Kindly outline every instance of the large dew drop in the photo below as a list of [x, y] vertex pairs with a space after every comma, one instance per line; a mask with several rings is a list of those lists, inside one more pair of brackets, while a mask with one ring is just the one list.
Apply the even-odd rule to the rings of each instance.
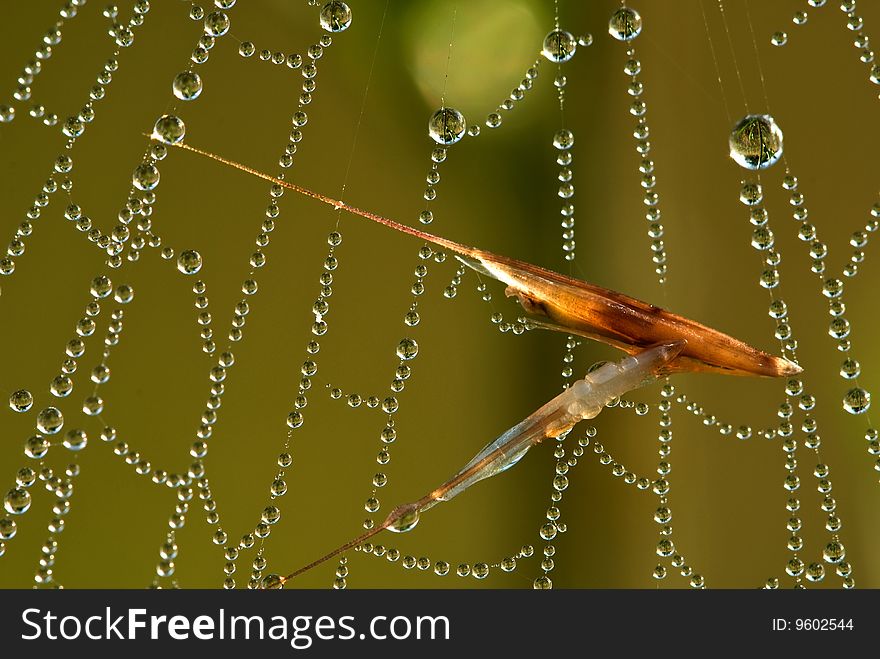
[[729, 139], [730, 157], [738, 164], [746, 169], [753, 170], [767, 169], [779, 160], [783, 152], [783, 133], [771, 115], [747, 115], [734, 126]]
[[176, 76], [173, 82], [173, 92], [176, 97], [181, 100], [187, 101], [196, 99], [202, 93], [202, 81], [199, 75], [192, 71], [183, 71]]
[[828, 543], [823, 551], [823, 559], [827, 562], [833, 564], [839, 564], [844, 560], [846, 553], [844, 545], [838, 541], [834, 540]]
[[155, 123], [153, 132], [151, 137], [168, 144], [175, 144], [183, 140], [185, 136], [185, 124], [179, 117], [172, 115], [163, 115]]
[[230, 25], [230, 21], [228, 17], [224, 12], [217, 11], [211, 13], [205, 18], [204, 25], [204, 33], [213, 37], [219, 37], [224, 35], [228, 32]]
[[573, 35], [561, 29], [556, 29], [547, 34], [543, 42], [542, 54], [548, 61], [559, 63], [568, 61], [574, 56], [577, 45], [577, 41]]
[[260, 584], [261, 588], [266, 590], [273, 589], [282, 589], [285, 581], [284, 578], [277, 574], [268, 574], [261, 580]]
[[29, 438], [25, 444], [24, 454], [29, 458], [34, 459], [42, 459], [47, 454], [50, 447], [50, 443], [49, 440], [39, 435], [36, 435]]
[[84, 431], [77, 429], [72, 429], [66, 433], [62, 443], [64, 447], [71, 451], [77, 452], [86, 447], [88, 439], [86, 434]]
[[152, 190], [158, 185], [160, 178], [159, 170], [153, 163], [142, 163], [134, 171], [132, 177], [132, 182], [135, 187], [142, 191], [148, 191]]
[[864, 389], [858, 387], [849, 390], [845, 395], [843, 401], [843, 406], [845, 410], [851, 414], [857, 415], [865, 412], [870, 408], [871, 400], [870, 392]]
[[322, 28], [329, 32], [340, 32], [345, 30], [351, 25], [352, 19], [352, 13], [350, 8], [346, 3], [336, 0], [324, 4], [320, 13], [320, 23]]
[[27, 390], [17, 390], [10, 395], [9, 401], [9, 405], [12, 410], [21, 413], [26, 412], [33, 406], [33, 395]]
[[428, 127], [430, 137], [439, 144], [447, 146], [459, 142], [464, 135], [467, 127], [465, 119], [461, 112], [453, 108], [444, 107], [436, 111], [430, 118]]
[[47, 407], [38, 413], [36, 425], [37, 429], [40, 433], [48, 435], [55, 434], [59, 432], [63, 426], [64, 420], [61, 411], [54, 407]]
[[571, 130], [565, 129], [561, 129], [555, 133], [553, 139], [553, 145], [560, 150], [566, 150], [571, 149], [574, 144], [574, 136]]
[[16, 488], [8, 491], [4, 499], [4, 508], [9, 514], [18, 515], [24, 514], [29, 508], [31, 504], [31, 496], [27, 490], [20, 488]]
[[413, 339], [405, 338], [400, 341], [396, 350], [396, 353], [400, 359], [406, 361], [415, 358], [418, 353], [419, 349], [418, 343]]
[[177, 261], [177, 267], [180, 272], [187, 275], [197, 274], [202, 266], [202, 258], [198, 251], [192, 250], [185, 250], [179, 254]]
[[627, 42], [636, 38], [640, 33], [642, 29], [642, 20], [638, 12], [631, 8], [627, 7], [621, 7], [614, 12], [609, 22], [609, 26], [608, 30], [610, 35], [617, 40]]
[[388, 530], [397, 533], [402, 533], [410, 531], [419, 523], [420, 515], [418, 509], [413, 508], [413, 509], [405, 513], [395, 520], [391, 525], [387, 527]]

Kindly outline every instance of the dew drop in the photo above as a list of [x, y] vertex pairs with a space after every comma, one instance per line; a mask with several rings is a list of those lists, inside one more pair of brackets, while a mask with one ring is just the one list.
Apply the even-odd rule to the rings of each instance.
[[555, 476], [552, 482], [553, 487], [557, 492], [561, 492], [567, 489], [569, 482], [567, 477], [560, 474]]
[[160, 175], [158, 168], [153, 163], [141, 163], [134, 171], [132, 177], [132, 183], [138, 190], [147, 191], [153, 190], [159, 183]]
[[816, 563], [814, 562], [809, 565], [806, 570], [806, 578], [812, 582], [819, 582], [823, 580], [825, 576], [825, 567], [820, 563]]
[[87, 443], [87, 435], [83, 430], [73, 429], [66, 433], [62, 443], [64, 447], [71, 451], [79, 451], [86, 447]]
[[667, 557], [673, 555], [675, 551], [675, 549], [673, 541], [667, 538], [662, 538], [658, 543], [656, 548], [656, 552], [659, 556], [663, 557]]
[[393, 518], [393, 516], [400, 515], [392, 524], [387, 527], [389, 531], [397, 533], [402, 533], [410, 531], [418, 524], [420, 517], [419, 509], [414, 508], [402, 514], [399, 513], [399, 509], [396, 509], [388, 516]]
[[27, 490], [20, 488], [15, 488], [8, 491], [4, 499], [4, 507], [7, 512], [14, 515], [20, 515], [26, 513], [31, 504], [31, 498], [30, 494]]
[[859, 362], [851, 358], [847, 358], [840, 367], [840, 376], [846, 379], [853, 379], [859, 377], [861, 371]]
[[744, 184], [741, 189], [740, 197], [740, 201], [747, 206], [754, 206], [761, 203], [763, 200], [763, 193], [761, 185], [759, 184], [749, 182]]
[[404, 338], [399, 343], [396, 350], [396, 354], [400, 359], [408, 361], [416, 357], [418, 353], [419, 347], [417, 343], [414, 339]]
[[49, 441], [45, 438], [39, 435], [36, 435], [29, 438], [25, 444], [24, 454], [31, 459], [41, 459], [46, 455], [49, 449], [50, 445]]
[[870, 393], [864, 389], [856, 387], [849, 390], [843, 398], [843, 406], [845, 410], [851, 414], [856, 415], [864, 413], [870, 408], [871, 398]]
[[553, 139], [553, 145], [560, 150], [569, 150], [574, 144], [574, 136], [571, 130], [565, 129], [561, 129], [555, 133]]
[[788, 37], [787, 33], [782, 31], [778, 31], [773, 34], [771, 38], [771, 44], [775, 46], [781, 47], [787, 44]]
[[841, 280], [834, 278], [828, 278], [823, 284], [822, 292], [825, 297], [832, 299], [840, 297], [843, 291], [843, 283]]
[[547, 575], [543, 575], [536, 578], [533, 583], [533, 589], [538, 590], [548, 590], [552, 589], [552, 581]]
[[466, 132], [466, 122], [464, 117], [461, 112], [453, 108], [446, 108], [444, 107], [436, 111], [431, 117], [428, 125], [430, 137], [437, 143], [443, 145], [449, 145], [454, 144], [460, 141]]
[[180, 272], [187, 275], [195, 274], [199, 272], [202, 266], [202, 258], [198, 251], [192, 250], [185, 250], [179, 254], [177, 261], [177, 267]]
[[22, 389], [14, 392], [10, 395], [9, 402], [9, 406], [13, 411], [21, 413], [27, 412], [33, 406], [33, 395], [27, 390]]
[[153, 133], [151, 137], [168, 144], [175, 144], [183, 140], [185, 133], [185, 124], [181, 119], [173, 115], [164, 115], [155, 122]]
[[8, 540], [13, 538], [17, 531], [17, 525], [15, 521], [7, 517], [7, 518], [0, 519], [0, 540]]
[[823, 550], [823, 559], [827, 562], [833, 564], [839, 564], [844, 560], [846, 553], [844, 545], [838, 541], [830, 541]]
[[173, 93], [178, 99], [186, 101], [193, 100], [199, 97], [202, 91], [202, 80], [198, 73], [191, 71], [183, 71], [176, 76], [173, 82]]
[[609, 22], [609, 26], [608, 30], [610, 35], [617, 40], [627, 42], [636, 38], [640, 33], [642, 29], [642, 20], [638, 12], [631, 8], [627, 7], [621, 7], [614, 12]]
[[260, 586], [263, 589], [282, 589], [285, 581], [280, 575], [274, 574], [269, 574], [261, 579]]
[[763, 251], [772, 248], [774, 244], [774, 236], [771, 230], [765, 227], [760, 227], [753, 232], [752, 240], [751, 244], [755, 249]]
[[82, 409], [85, 414], [91, 416], [98, 416], [103, 410], [104, 404], [102, 399], [98, 396], [89, 396], [84, 400]]
[[287, 491], [287, 486], [286, 482], [282, 479], [276, 479], [272, 484], [270, 488], [270, 492], [272, 496], [279, 497], [284, 495]]
[[800, 576], [803, 572], [804, 568], [803, 562], [799, 558], [795, 557], [788, 561], [785, 568], [786, 573], [794, 577]]
[[729, 139], [730, 155], [735, 162], [746, 169], [753, 170], [767, 169], [778, 161], [783, 152], [783, 134], [771, 115], [747, 115], [734, 126]]
[[64, 421], [61, 411], [54, 407], [47, 407], [39, 412], [36, 425], [39, 432], [46, 434], [55, 434], [59, 432], [63, 425]]
[[108, 297], [111, 293], [113, 289], [112, 282], [106, 275], [100, 275], [92, 280], [90, 287], [90, 292], [95, 299], [102, 299]]
[[322, 28], [329, 32], [341, 32], [347, 29], [351, 25], [352, 19], [352, 13], [350, 8], [346, 3], [335, 0], [325, 4], [320, 11], [320, 23]]
[[205, 19], [204, 24], [204, 33], [213, 37], [217, 37], [222, 36], [228, 32], [230, 25], [230, 21], [227, 15], [223, 12], [211, 12]]
[[559, 63], [568, 61], [574, 56], [577, 45], [577, 41], [573, 35], [561, 29], [555, 29], [546, 35], [543, 44], [542, 53], [548, 61]]
[[838, 339], [844, 339], [850, 334], [851, 328], [849, 321], [845, 318], [841, 317], [835, 317], [830, 323], [828, 332], [831, 337]]

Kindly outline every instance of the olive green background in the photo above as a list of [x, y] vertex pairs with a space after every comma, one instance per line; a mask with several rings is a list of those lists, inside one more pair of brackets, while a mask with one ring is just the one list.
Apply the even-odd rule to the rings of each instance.
[[[344, 237], [305, 423], [294, 435], [288, 494], [278, 502], [283, 516], [265, 546], [270, 572], [287, 573], [360, 532], [384, 419], [378, 411], [330, 400], [324, 386], [387, 396], [399, 339], [411, 335], [421, 346], [401, 402], [379, 519], [397, 503], [415, 499], [452, 474], [486, 443], [559, 392], [564, 337], [545, 332], [499, 335], [468, 271], [453, 301], [441, 296], [457, 264], [431, 265], [417, 329], [403, 325], [420, 242], [287, 193], [236, 355], [206, 463], [224, 528], [233, 543], [258, 521], [284, 440], [307, 341], [328, 232], [338, 223]], [[607, 36], [607, 21], [617, 2], [561, 2], [561, 26], [596, 40], [567, 64], [565, 124], [575, 131], [576, 276], [660, 304], [770, 351], [777, 350], [746, 209], [737, 201], [742, 171], [725, 156], [730, 128], [698, 1], [640, 0], [644, 31], [634, 43], [640, 59], [669, 259], [669, 285], [662, 291], [653, 275], [624, 73], [625, 46]], [[390, 1], [372, 78], [368, 77], [385, 2], [352, 1], [354, 23], [325, 50], [291, 180], [334, 196], [367, 209], [416, 225], [432, 146], [425, 127], [446, 86], [446, 102], [480, 125], [520, 81], [553, 23], [551, 1]], [[321, 36], [316, 10], [299, 1], [240, 2], [229, 13], [233, 25], [198, 69], [206, 86], [197, 102], [177, 103], [170, 88], [201, 32], [185, 2], [155, 1], [87, 130], [74, 147], [73, 198], [103, 231], [112, 230], [156, 117], [173, 110], [186, 121], [188, 142], [275, 173], [302, 82], [301, 72], [237, 55], [238, 39], [272, 50], [301, 53]], [[771, 111], [784, 131], [786, 153], [836, 273], [850, 257], [849, 235], [864, 226], [876, 197], [877, 96], [835, 2], [814, 11], [805, 27], [790, 24], [803, 2], [749, 3]], [[676, 405], [670, 494], [676, 547], [710, 587], [756, 587], [782, 572], [788, 557], [781, 440], [722, 438]], [[494, 129], [452, 147], [443, 167], [431, 230], [454, 240], [563, 271], [553, 133], [561, 126], [551, 65], [543, 60], [534, 90]], [[111, 275], [137, 291], [111, 358], [104, 419], [155, 467], [184, 472], [209, 387], [210, 359], [201, 353], [190, 278], [147, 248], [139, 262]], [[51, 403], [48, 387], [88, 297], [88, 282], [104, 268], [101, 253], [61, 215], [67, 202], [59, 192], [40, 218], [12, 277], [0, 279], [0, 394], [30, 388], [37, 401], [27, 416], [0, 409], [0, 474], [10, 488], [37, 410]], [[64, 587], [143, 587], [150, 584], [176, 494], [136, 473], [98, 439], [101, 424], [77, 412], [107, 324], [103, 314], [68, 399], [59, 401], [69, 427], [90, 433], [53, 572]], [[858, 586], [880, 587], [877, 474], [862, 437], [867, 421], [841, 412], [840, 354], [826, 332], [829, 317], [783, 191], [781, 163], [761, 176], [774, 231], [783, 257], [781, 294], [788, 302], [808, 389], [818, 397], [816, 413], [844, 527], [841, 534]], [[495, 563], [525, 544], [535, 544], [537, 556], [483, 582], [417, 571], [351, 552], [349, 587], [532, 587], [542, 543], [537, 533], [550, 500], [553, 446], [539, 446], [514, 469], [427, 513], [413, 533], [376, 540], [433, 561]], [[217, 340], [221, 350], [268, 199], [267, 183], [175, 150], [162, 163], [153, 224], [167, 246], [201, 251]], [[552, 576], [556, 587], [655, 587], [656, 497], [626, 485], [588, 451], [570, 475]], [[77, 113], [112, 47], [100, 1], [93, 0], [65, 27], [63, 40], [33, 85], [34, 100], [62, 118]], [[20, 102], [15, 123], [0, 126], [0, 226], [12, 236], [64, 144], [62, 134], [31, 119]], [[674, 377], [675, 385], [724, 420], [757, 428], [776, 423], [783, 382], [694, 375]], [[744, 100], [715, 2], [704, 2], [731, 118], [767, 110], [742, 0], [727, 0], [726, 15], [745, 94]], [[864, 387], [877, 389], [876, 257], [873, 243], [858, 278], [846, 282], [845, 298]], [[0, 81], [8, 91], [61, 4], [43, 0], [7, 7], [1, 27]], [[608, 409], [597, 421], [599, 442], [639, 475], [655, 475], [657, 419]], [[175, 577], [180, 587], [219, 587], [224, 561], [195, 497], [182, 533]], [[45, 535], [52, 499], [37, 483], [33, 503], [0, 562], [0, 586], [29, 587]], [[806, 562], [816, 561], [827, 539], [809, 451], [799, 450]], [[589, 343], [576, 351], [575, 372], [617, 353]], [[297, 581], [308, 588], [332, 585], [333, 561]], [[512, 319], [521, 311], [490, 281], [495, 307]], [[878, 7], [860, 2], [868, 33], [880, 24]], [[55, 446], [46, 462], [60, 469], [73, 457]], [[790, 45], [773, 49], [770, 34], [788, 29]], [[244, 554], [236, 578], [246, 584], [251, 554]], [[671, 572], [662, 587], [686, 587], [688, 581]], [[656, 403], [659, 386], [634, 396]], [[445, 79], [454, 16], [453, 53]], [[840, 587], [831, 569], [824, 585]]]

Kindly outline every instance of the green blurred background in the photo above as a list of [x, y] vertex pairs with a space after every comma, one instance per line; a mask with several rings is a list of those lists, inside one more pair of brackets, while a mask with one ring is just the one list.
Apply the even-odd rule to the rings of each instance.
[[[385, 397], [397, 363], [395, 347], [407, 335], [421, 346], [401, 403], [379, 520], [397, 503], [415, 499], [452, 474], [488, 442], [559, 391], [564, 337], [548, 333], [498, 334], [468, 272], [454, 300], [442, 297], [457, 264], [431, 265], [417, 329], [403, 325], [420, 242], [353, 217], [341, 215], [342, 246], [305, 423], [294, 435], [288, 494], [278, 502], [283, 516], [266, 544], [267, 572], [289, 572], [360, 532], [384, 419], [378, 411], [330, 400], [324, 386]], [[607, 36], [607, 21], [618, 2], [560, 2], [561, 26], [577, 35], [592, 32], [595, 42], [567, 64], [565, 124], [575, 132], [576, 276], [673, 309], [769, 351], [777, 350], [746, 209], [738, 200], [742, 171], [725, 156], [730, 129], [698, 1], [640, 0], [644, 31], [634, 43], [641, 65], [671, 274], [663, 291], [653, 275], [624, 72], [625, 46]], [[480, 125], [520, 81], [554, 22], [550, 0], [391, 0], [377, 47], [385, 1], [351, 0], [354, 22], [325, 52], [291, 180], [335, 196], [347, 179], [346, 202], [416, 225], [432, 147], [425, 127], [445, 88], [446, 102]], [[113, 228], [155, 118], [172, 110], [186, 121], [187, 142], [276, 173], [302, 82], [301, 72], [237, 55], [238, 42], [300, 54], [321, 36], [316, 8], [283, 0], [241, 2], [229, 12], [233, 27], [198, 68], [205, 88], [197, 102], [176, 102], [170, 88], [201, 32], [187, 2], [154, 1], [91, 124], [74, 147], [73, 198], [104, 232]], [[784, 132], [787, 157], [821, 236], [829, 245], [828, 271], [838, 273], [851, 254], [849, 234], [864, 227], [876, 197], [876, 94], [836, 4], [812, 11], [808, 25], [792, 26], [791, 15], [806, 3], [782, 0], [749, 4], [772, 113]], [[311, 308], [336, 215], [332, 210], [288, 193], [280, 201], [281, 210], [226, 389], [206, 464], [223, 526], [233, 543], [259, 520], [281, 449], [313, 318]], [[676, 546], [710, 587], [756, 587], [782, 572], [788, 557], [781, 441], [724, 439], [675, 406], [670, 498]], [[494, 129], [455, 145], [442, 169], [431, 231], [455, 240], [563, 271], [553, 134], [561, 125], [551, 66], [544, 60], [533, 91]], [[201, 353], [190, 279], [147, 248], [138, 263], [112, 276], [137, 292], [109, 362], [113, 377], [102, 389], [108, 423], [155, 467], [184, 472], [208, 391], [211, 360]], [[429, 512], [411, 534], [376, 539], [409, 554], [451, 562], [454, 571], [443, 578], [351, 552], [349, 587], [532, 587], [555, 462], [552, 446], [540, 446], [514, 469]], [[40, 218], [12, 277], [0, 280], [0, 394], [27, 387], [37, 399], [29, 415], [0, 409], [0, 471], [10, 488], [37, 410], [52, 403], [48, 388], [88, 297], [88, 282], [105, 269], [101, 253], [61, 215], [67, 202], [59, 192]], [[867, 420], [842, 413], [841, 356], [826, 333], [828, 313], [788, 207], [781, 163], [761, 177], [782, 260], [781, 294], [789, 304], [807, 387], [818, 399], [816, 413], [857, 586], [880, 587], [877, 475], [862, 436]], [[103, 315], [69, 397], [59, 402], [68, 427], [83, 427], [90, 435], [53, 570], [64, 587], [144, 587], [151, 583], [176, 493], [139, 476], [97, 438], [102, 424], [78, 412], [107, 322]], [[162, 163], [153, 221], [167, 246], [199, 249], [220, 350], [268, 199], [267, 183], [175, 150]], [[654, 587], [656, 496], [625, 485], [589, 451], [572, 472], [561, 510], [569, 532], [556, 537], [555, 587]], [[113, 46], [101, 1], [92, 0], [65, 26], [63, 40], [33, 85], [34, 101], [63, 118], [78, 112]], [[63, 135], [26, 116], [30, 103], [18, 103], [15, 122], [0, 126], [0, 226], [12, 236], [64, 145]], [[694, 374], [675, 377], [675, 385], [722, 419], [759, 428], [775, 423], [784, 383]], [[716, 3], [703, 2], [731, 115], [766, 111], [743, 1], [726, 0], [726, 16], [747, 99], [741, 94]], [[9, 89], [57, 13], [59, 2], [16, 3], [0, 26], [0, 79]], [[599, 442], [638, 475], [655, 475], [657, 419], [608, 409], [597, 421]], [[846, 282], [847, 313], [865, 388], [876, 389], [876, 268], [872, 247], [857, 279]], [[175, 578], [181, 587], [219, 587], [224, 560], [195, 497], [179, 541]], [[30, 587], [53, 501], [37, 482], [32, 505], [0, 560], [0, 586]], [[804, 562], [816, 561], [827, 539], [809, 452], [800, 449]], [[453, 576], [458, 562], [497, 562], [527, 544], [536, 546], [536, 557], [484, 582]], [[587, 343], [576, 351], [575, 373], [616, 352]], [[299, 586], [330, 587], [335, 561], [304, 575]], [[491, 281], [495, 307], [513, 319], [520, 309]], [[880, 24], [880, 7], [860, 2], [867, 31]], [[788, 47], [772, 48], [769, 35], [780, 28], [790, 32]], [[60, 469], [72, 456], [56, 446], [46, 462]], [[245, 585], [252, 554], [242, 555], [236, 579]], [[662, 587], [686, 587], [688, 581], [672, 573]], [[657, 402], [657, 385], [634, 398]], [[840, 587], [831, 569], [823, 585]]]

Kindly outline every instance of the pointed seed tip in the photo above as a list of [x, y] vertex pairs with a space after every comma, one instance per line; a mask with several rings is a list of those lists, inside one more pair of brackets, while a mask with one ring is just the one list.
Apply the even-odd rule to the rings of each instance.
[[784, 362], [784, 375], [794, 375], [799, 374], [803, 372], [803, 367], [789, 360], [785, 359]]

